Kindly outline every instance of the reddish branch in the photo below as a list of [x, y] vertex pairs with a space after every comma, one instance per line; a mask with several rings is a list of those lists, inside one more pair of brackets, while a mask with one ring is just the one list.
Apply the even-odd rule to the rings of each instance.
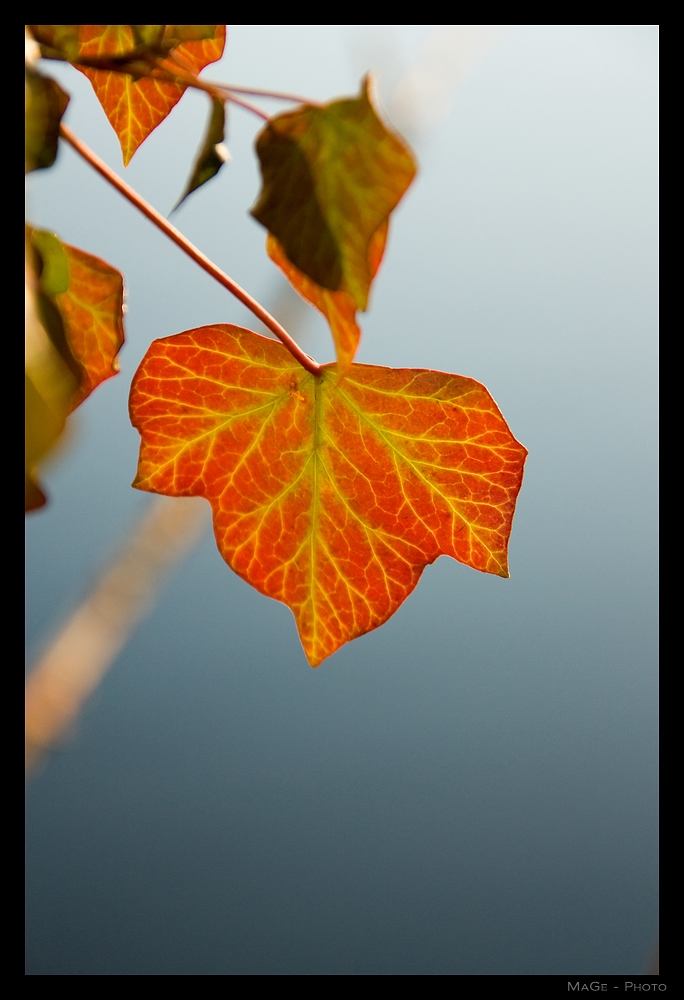
[[59, 128], [62, 137], [74, 150], [193, 260], [249, 309], [284, 345], [296, 360], [308, 371], [315, 376], [320, 376], [323, 367], [304, 352], [282, 326], [262, 306], [197, 248], [179, 231], [127, 184], [103, 161], [71, 132], [63, 123]]
[[218, 92], [223, 99], [242, 107], [266, 121], [269, 121], [269, 116], [255, 105], [251, 102], [245, 100], [228, 91], [217, 88]]
[[275, 99], [297, 104], [312, 105], [316, 104], [309, 99], [297, 95], [257, 88], [252, 88], [236, 87], [229, 84], [217, 83], [212, 83], [210, 85], [231, 94], [238, 94]]

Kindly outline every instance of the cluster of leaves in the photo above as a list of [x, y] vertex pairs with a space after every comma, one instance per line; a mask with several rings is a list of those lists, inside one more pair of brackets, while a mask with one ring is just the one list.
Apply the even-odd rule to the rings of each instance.
[[[174, 496], [202, 495], [212, 504], [217, 545], [231, 568], [260, 591], [287, 604], [293, 611], [307, 658], [315, 666], [346, 642], [382, 624], [414, 589], [424, 567], [443, 553], [479, 570], [507, 577], [507, 545], [526, 452], [515, 439], [488, 391], [472, 379], [425, 370], [400, 370], [353, 364], [360, 336], [356, 313], [367, 308], [371, 286], [385, 251], [390, 216], [415, 176], [415, 163], [405, 143], [379, 119], [366, 80], [358, 96], [321, 106], [310, 102], [268, 119], [256, 142], [264, 186], [251, 214], [267, 229], [267, 252], [299, 294], [327, 317], [338, 362], [308, 372], [278, 343], [235, 326], [209, 326], [153, 342], [132, 382], [130, 416], [142, 439], [136, 488]], [[199, 80], [198, 73], [224, 52], [224, 25], [30, 25], [43, 58], [66, 60], [87, 76], [121, 142], [124, 164], [191, 86], [206, 91], [211, 102], [209, 125], [183, 198], [214, 176], [225, 161], [225, 103], [236, 98], [228, 87]], [[113, 368], [121, 341], [121, 279], [113, 269], [43, 233], [29, 232], [29, 278], [42, 345], [50, 344], [52, 370], [31, 377], [40, 400], [29, 419], [33, 443], [26, 465], [33, 507], [42, 501], [34, 470], [60, 433], [66, 416]], [[48, 166], [55, 160], [60, 120], [69, 99], [57, 84], [32, 67], [27, 70], [27, 171]], [[44, 417], [50, 392], [61, 399], [50, 420]]]

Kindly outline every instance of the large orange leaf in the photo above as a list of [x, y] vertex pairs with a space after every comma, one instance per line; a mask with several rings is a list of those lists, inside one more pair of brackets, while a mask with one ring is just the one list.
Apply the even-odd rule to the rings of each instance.
[[291, 607], [308, 660], [314, 667], [348, 641], [383, 624], [415, 588], [424, 567], [443, 553], [484, 572], [507, 576], [507, 543], [527, 450], [516, 441], [488, 391], [474, 380], [441, 372], [354, 365], [341, 381], [334, 365], [326, 366], [318, 379], [304, 371], [280, 344], [233, 325], [201, 328], [153, 342], [135, 376], [131, 392], [131, 417], [142, 438], [138, 473], [133, 485], [140, 489], [175, 496], [204, 495], [212, 504], [217, 545], [230, 567], [257, 590]]
[[[142, 142], [165, 118], [181, 98], [186, 88], [183, 84], [154, 78], [155, 72], [197, 75], [205, 66], [220, 59], [225, 45], [225, 25], [31, 25], [34, 35], [41, 45], [44, 56], [68, 59], [88, 77], [103, 108], [120, 141], [124, 162], [126, 166]], [[102, 68], [84, 63], [117, 60], [118, 66]]]
[[325, 106], [306, 105], [268, 120], [256, 143], [264, 184], [252, 214], [277, 239], [287, 260], [310, 281], [332, 292], [346, 292], [361, 311], [366, 308], [372, 277], [369, 258], [371, 240], [393, 211], [414, 178], [416, 168], [411, 153], [399, 137], [388, 130], [375, 112], [366, 82], [358, 98], [335, 101]]

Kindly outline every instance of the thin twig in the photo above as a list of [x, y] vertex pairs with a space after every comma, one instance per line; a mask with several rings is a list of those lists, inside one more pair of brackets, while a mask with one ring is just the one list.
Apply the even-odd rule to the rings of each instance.
[[298, 104], [313, 105], [317, 103], [309, 99], [298, 95], [256, 88], [252, 88], [238, 87], [227, 84], [210, 81], [206, 81], [209, 85], [221, 90], [237, 94], [275, 99]]
[[298, 362], [314, 376], [320, 376], [323, 367], [304, 352], [282, 326], [262, 306], [197, 248], [178, 230], [117, 175], [114, 171], [70, 131], [63, 123], [60, 127], [61, 135], [83, 159], [98, 172], [193, 260], [240, 301], [279, 339]]
[[[163, 65], [157, 68], [167, 74], [169, 81], [204, 91], [213, 97], [231, 101], [258, 116], [263, 120], [268, 121], [269, 115], [252, 103], [236, 96], [227, 88], [223, 85], [201, 80], [193, 73], [185, 67], [171, 54], [167, 60], [171, 62], [176, 62], [180, 71], [170, 72]], [[152, 78], [160, 78], [156, 76]]]
[[[178, 60], [175, 54], [171, 53], [167, 58], [166, 62], [174, 62], [179, 68], [172, 73], [162, 65], [156, 65], [157, 72], [153, 74], [153, 79], [163, 78], [175, 83], [204, 91], [213, 97], [231, 101], [258, 116], [263, 120], [268, 121], [269, 115], [252, 103], [234, 95], [231, 90], [223, 85], [201, 80]], [[244, 92], [250, 94], [249, 90]]]
[[270, 116], [255, 105], [241, 98], [234, 95], [233, 93], [218, 87], [217, 89], [225, 99], [240, 106], [258, 116], [267, 122]]

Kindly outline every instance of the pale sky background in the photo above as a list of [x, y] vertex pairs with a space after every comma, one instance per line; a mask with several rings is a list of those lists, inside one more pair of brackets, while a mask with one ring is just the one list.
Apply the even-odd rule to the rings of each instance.
[[[305, 662], [289, 610], [253, 592], [223, 564], [209, 535], [174, 577], [91, 701], [72, 736], [30, 785], [28, 800], [28, 973], [42, 975], [636, 974], [646, 969], [656, 939], [656, 263], [657, 25], [371, 26], [230, 26], [225, 57], [205, 77], [330, 99], [354, 92], [364, 71], [377, 70], [382, 104], [415, 142], [421, 172], [396, 214], [364, 329], [358, 361], [459, 372], [485, 383], [530, 454], [512, 535], [510, 580], [487, 577], [445, 558], [427, 568], [416, 591], [385, 626], [345, 647], [314, 672]], [[55, 167], [29, 178], [28, 218], [122, 270], [128, 289], [127, 337], [120, 376], [100, 388], [77, 414], [70, 443], [45, 475], [52, 504], [28, 519], [28, 661], [77, 602], [151, 497], [131, 490], [139, 440], [126, 415], [127, 386], [150, 340], [215, 321], [255, 326], [247, 313], [65, 147]], [[247, 213], [259, 189], [253, 141], [260, 122], [235, 107], [229, 113], [230, 164], [176, 213], [173, 222], [251, 293], [293, 319], [292, 333], [320, 362], [333, 359], [324, 322], [295, 310], [264, 250], [265, 232]], [[168, 212], [182, 190], [206, 120], [204, 95], [189, 93], [134, 157], [125, 177], [159, 209]], [[117, 141], [85, 78], [67, 66], [44, 64], [73, 96], [65, 122], [121, 173]], [[406, 83], [413, 72], [416, 104], [407, 110]]]

